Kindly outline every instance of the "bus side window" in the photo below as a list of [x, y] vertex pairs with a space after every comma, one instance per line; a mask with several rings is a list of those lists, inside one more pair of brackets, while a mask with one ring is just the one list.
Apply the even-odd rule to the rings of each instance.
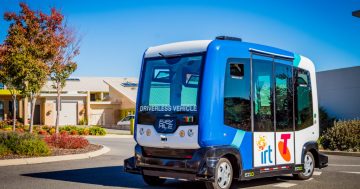
[[273, 60], [265, 57], [260, 57], [255, 55], [253, 58], [253, 85], [252, 83], [254, 94], [253, 92], [254, 114], [254, 131], [261, 132], [274, 131], [274, 122], [273, 99], [273, 75], [272, 71], [273, 69]]
[[310, 75], [308, 71], [298, 68], [294, 68], [294, 75], [295, 81], [294, 85], [295, 93], [295, 119], [296, 125], [295, 123], [296, 130], [301, 130], [313, 125], [313, 111], [312, 92], [310, 79]]
[[225, 77], [224, 98], [224, 124], [235, 128], [247, 131], [251, 131], [251, 115], [250, 92], [250, 64], [249, 59], [236, 59], [232, 58], [227, 61]]
[[276, 131], [293, 131], [293, 80], [292, 67], [284, 64], [276, 63], [275, 61], [275, 98], [276, 120]]

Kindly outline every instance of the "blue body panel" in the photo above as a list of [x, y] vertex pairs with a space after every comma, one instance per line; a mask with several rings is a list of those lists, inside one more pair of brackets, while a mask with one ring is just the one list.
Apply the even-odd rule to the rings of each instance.
[[[223, 146], [232, 146], [238, 150], [242, 158], [242, 166], [243, 170], [248, 170], [253, 168], [253, 133], [241, 130], [225, 125], [224, 124], [224, 84], [227, 59], [232, 58], [250, 58], [250, 53], [249, 49], [254, 49], [266, 52], [289, 57], [293, 57], [297, 60], [293, 62], [299, 62], [300, 58], [299, 56], [291, 52], [280, 49], [262, 45], [244, 42], [225, 40], [213, 40], [208, 46], [206, 56], [205, 65], [203, 65], [203, 71], [202, 76], [200, 101], [199, 112], [199, 124], [198, 143], [200, 147]], [[141, 71], [139, 82], [139, 89], [141, 89], [142, 75], [143, 72]], [[137, 102], [140, 102], [141, 90], [138, 90]], [[135, 132], [137, 125], [137, 115], [135, 118]], [[143, 60], [141, 70], [144, 68], [144, 58]], [[136, 116], [138, 111], [138, 106], [136, 106]], [[136, 131], [134, 134], [134, 138], [136, 141]]]

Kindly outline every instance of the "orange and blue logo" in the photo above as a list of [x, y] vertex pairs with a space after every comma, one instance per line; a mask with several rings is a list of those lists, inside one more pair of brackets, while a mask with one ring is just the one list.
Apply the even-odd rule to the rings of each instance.
[[262, 164], [272, 163], [273, 162], [271, 158], [271, 153], [272, 155], [273, 150], [272, 150], [270, 145], [268, 145], [268, 142], [266, 136], [260, 136], [256, 143], [259, 151], [261, 152], [261, 164]]
[[278, 142], [278, 147], [280, 154], [285, 161], [289, 162], [291, 160], [291, 156], [290, 151], [287, 145], [288, 144], [288, 140], [291, 138], [291, 134], [281, 134], [281, 139], [283, 140]]

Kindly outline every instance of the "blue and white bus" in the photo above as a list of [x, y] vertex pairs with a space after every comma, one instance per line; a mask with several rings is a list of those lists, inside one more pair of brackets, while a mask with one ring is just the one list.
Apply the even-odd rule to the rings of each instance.
[[327, 165], [328, 157], [318, 152], [317, 141], [319, 134], [319, 116], [314, 64], [306, 57], [282, 49], [246, 42], [242, 42], [240, 38], [221, 36], [213, 40], [187, 41], [167, 44], [148, 48], [144, 54], [140, 78], [137, 100], [134, 137], [137, 143], [135, 147], [135, 156], [124, 161], [124, 171], [142, 175], [145, 182], [150, 185], [161, 185], [169, 178], [204, 181], [207, 188], [229, 188], [233, 180], [246, 180], [290, 173], [303, 180], [311, 177], [315, 168], [322, 168]]

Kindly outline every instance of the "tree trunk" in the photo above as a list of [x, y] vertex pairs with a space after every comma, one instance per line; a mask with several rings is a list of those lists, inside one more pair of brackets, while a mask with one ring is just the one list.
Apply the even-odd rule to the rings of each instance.
[[17, 117], [16, 113], [17, 111], [16, 106], [17, 108], [16, 103], [16, 94], [15, 93], [12, 95], [13, 99], [13, 131], [17, 130], [16, 129], [16, 115]]
[[31, 102], [30, 101], [31, 106], [30, 104], [31, 109], [30, 120], [30, 133], [34, 132], [33, 131], [33, 124], [34, 116], [35, 106], [36, 98], [34, 94], [31, 94], [30, 98]]
[[59, 84], [57, 84], [57, 103], [56, 101], [57, 105], [56, 110], [57, 111], [56, 116], [56, 121], [55, 125], [56, 129], [56, 133], [59, 133], [59, 122], [60, 112], [61, 108], [60, 110], [61, 102], [61, 90]]

